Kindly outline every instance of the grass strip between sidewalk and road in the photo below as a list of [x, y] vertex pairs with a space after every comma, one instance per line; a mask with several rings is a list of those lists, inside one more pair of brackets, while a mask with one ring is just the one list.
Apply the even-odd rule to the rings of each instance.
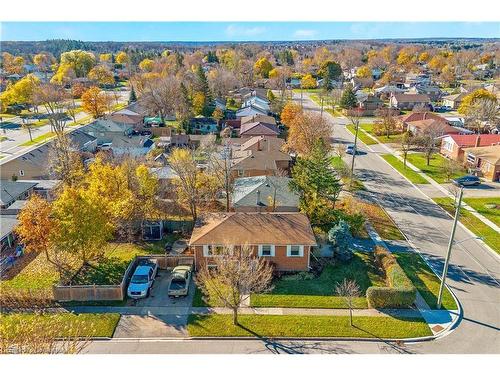
[[53, 132], [49, 132], [32, 139], [31, 140], [23, 143], [19, 146], [30, 146], [38, 144], [44, 142], [48, 141], [51, 138], [55, 136], [55, 133]]
[[[392, 254], [396, 257], [398, 263], [412, 282], [415, 287], [423, 298], [432, 309], [436, 308], [438, 294], [440, 285], [440, 280], [419, 254], [410, 252], [396, 252]], [[446, 288], [443, 295], [442, 308], [451, 310], [455, 310], [458, 308], [452, 295]]]
[[[489, 197], [487, 198], [465, 198], [463, 199], [466, 204], [470, 206], [474, 209], [480, 214], [484, 216], [498, 226], [500, 226], [500, 197]], [[486, 207], [486, 205], [495, 205], [495, 207]]]
[[353, 317], [354, 326], [350, 326], [348, 316], [308, 316], [286, 315], [239, 315], [240, 326], [233, 325], [232, 315], [211, 314], [213, 315], [190, 315], [188, 319], [188, 333], [194, 337], [206, 337], [210, 336], [223, 337], [251, 337], [255, 336], [272, 337], [335, 337], [380, 338], [408, 338], [428, 336], [433, 335], [423, 318], [370, 317]]
[[19, 313], [17, 314], [2, 314], [0, 317], [0, 332], [6, 339], [10, 335], [16, 335], [24, 330], [29, 330], [37, 326], [50, 327], [50, 331], [57, 327], [55, 334], [58, 338], [74, 337], [75, 335], [79, 337], [112, 337], [116, 327], [120, 318], [120, 314], [115, 313], [93, 314], [81, 314], [65, 313], [47, 314]]
[[[499, 233], [476, 217], [466, 209], [462, 208], [460, 212], [460, 222], [477, 236], [483, 238], [481, 239], [497, 253], [500, 254], [500, 233]], [[456, 208], [452, 199], [447, 197], [445, 198], [433, 198], [433, 200], [450, 214], [454, 216]]]
[[[370, 137], [365, 133], [360, 128], [358, 132], [358, 139], [362, 141], [365, 145], [373, 145], [378, 143], [378, 142]], [[355, 127], [354, 125], [350, 124], [351, 125], [346, 125], [346, 129], [350, 131], [351, 133], [355, 135], [356, 132]]]
[[381, 155], [383, 159], [387, 161], [390, 165], [404, 176], [414, 184], [430, 184], [426, 179], [407, 166], [405, 169], [404, 163], [399, 160], [396, 156], [389, 154], [384, 154], [386, 155]]

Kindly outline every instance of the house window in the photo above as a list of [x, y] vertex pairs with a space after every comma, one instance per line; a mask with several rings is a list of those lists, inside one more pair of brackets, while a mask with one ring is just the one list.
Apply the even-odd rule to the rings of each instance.
[[243, 177], [244, 176], [244, 172], [245, 171], [241, 170], [236, 171], [238, 172], [238, 177]]
[[262, 258], [262, 256], [273, 257], [275, 256], [275, 246], [273, 245], [259, 245], [258, 249], [258, 253]]
[[20, 176], [24, 176], [25, 175], [24, 170], [19, 170], [19, 174]]
[[302, 257], [304, 252], [304, 246], [302, 245], [288, 245], [287, 248], [287, 256], [290, 257]]
[[203, 255], [206, 257], [213, 257], [219, 255], [220, 255], [224, 248], [224, 246], [220, 245], [204, 245], [203, 248]]

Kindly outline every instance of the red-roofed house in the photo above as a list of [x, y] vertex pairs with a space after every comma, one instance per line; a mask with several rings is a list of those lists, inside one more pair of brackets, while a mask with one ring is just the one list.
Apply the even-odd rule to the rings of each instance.
[[433, 119], [440, 122], [447, 123], [446, 119], [434, 113], [430, 112], [413, 112], [408, 114], [400, 116], [397, 117], [400, 126], [402, 130], [407, 130], [407, 126], [409, 122], [424, 120]]
[[433, 119], [427, 119], [423, 120], [407, 122], [407, 128], [411, 133], [415, 135], [428, 134], [432, 134], [435, 138], [450, 134], [459, 134], [460, 130], [448, 124], [448, 123]]
[[493, 145], [500, 144], [500, 134], [484, 134], [478, 135], [474, 134], [468, 135], [451, 134], [442, 138], [440, 153], [448, 158], [459, 161], [463, 161], [464, 157], [464, 148], [475, 147], [485, 147]]
[[263, 122], [252, 122], [246, 123], [241, 125], [240, 132], [240, 138], [250, 138], [256, 136], [277, 137], [280, 133], [278, 128], [276, 125]]

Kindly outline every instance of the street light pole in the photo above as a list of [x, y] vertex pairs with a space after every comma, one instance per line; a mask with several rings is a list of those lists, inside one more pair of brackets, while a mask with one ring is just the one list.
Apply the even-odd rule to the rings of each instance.
[[355, 157], [357, 153], [357, 144], [359, 125], [359, 118], [357, 117], [355, 117], [355, 135], [353, 151], [351, 165], [351, 174], [350, 172], [351, 177], [349, 183], [349, 187], [350, 189], [352, 185], [352, 181], [354, 177], [354, 173]]
[[442, 275], [440, 287], [438, 296], [437, 305], [437, 309], [441, 308], [442, 301], [442, 297], [444, 290], [446, 279], [449, 264], [451, 253], [452, 247], [454, 242], [454, 238], [457, 225], [460, 214], [460, 209], [462, 200], [463, 192], [463, 186], [460, 186], [460, 190], [458, 202], [456, 209], [453, 225], [448, 246], [445, 262]]

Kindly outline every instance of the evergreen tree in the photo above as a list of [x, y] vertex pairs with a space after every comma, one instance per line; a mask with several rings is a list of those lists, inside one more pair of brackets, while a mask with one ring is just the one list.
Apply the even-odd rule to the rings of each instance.
[[328, 240], [332, 243], [334, 250], [334, 254], [339, 260], [343, 261], [347, 261], [351, 259], [353, 255], [352, 251], [349, 246], [353, 240], [349, 226], [347, 222], [342, 219], [328, 231]]
[[323, 87], [327, 90], [331, 90], [332, 88], [333, 81], [338, 80], [342, 73], [341, 66], [337, 63], [333, 61], [327, 61], [322, 64], [320, 69], [318, 73], [323, 79]]
[[351, 109], [356, 107], [357, 105], [357, 98], [351, 86], [348, 86], [344, 91], [341, 98], [340, 103], [341, 108], [346, 109]]
[[129, 104], [137, 101], [137, 99], [135, 91], [133, 86], [132, 85], [131, 89], [128, 102], [129, 102]]
[[312, 151], [308, 157], [299, 157], [292, 171], [292, 180], [290, 183], [291, 190], [297, 192], [300, 197], [300, 207], [301, 211], [307, 214], [314, 225], [328, 225], [336, 219], [334, 208], [335, 203], [341, 190], [340, 182], [331, 169], [331, 160], [328, 147], [324, 140], [320, 139], [315, 144]]
[[203, 94], [204, 98], [203, 108], [201, 112], [205, 116], [210, 116], [212, 112], [211, 104], [212, 102], [212, 98], [209, 87], [208, 80], [204, 71], [202, 67], [198, 66], [196, 73], [197, 81], [195, 85], [195, 91]]

